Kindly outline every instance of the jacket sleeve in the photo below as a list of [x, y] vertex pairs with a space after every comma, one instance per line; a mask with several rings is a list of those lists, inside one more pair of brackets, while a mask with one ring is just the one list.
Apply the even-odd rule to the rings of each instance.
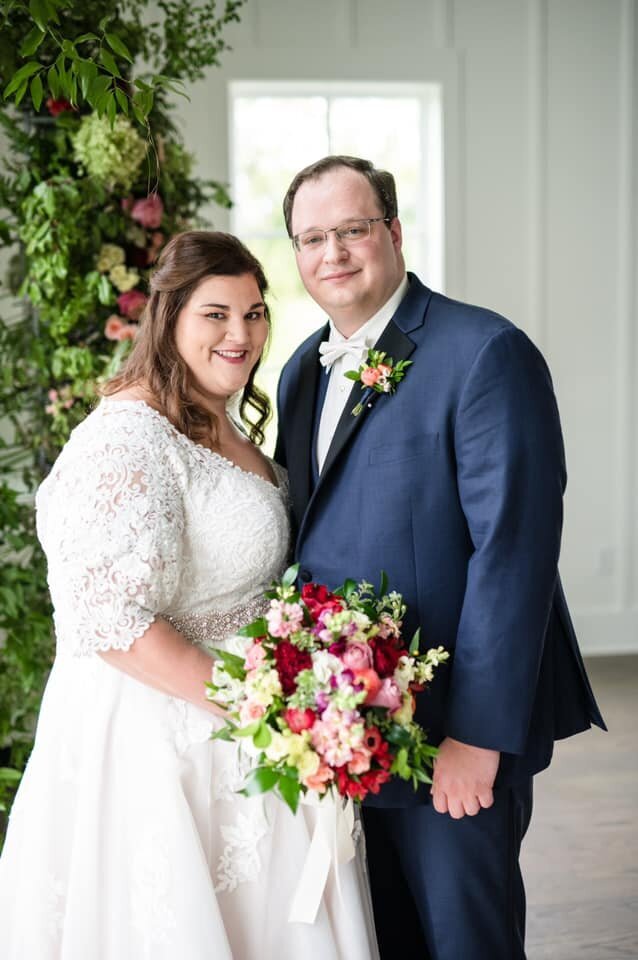
[[564, 451], [557, 408], [548, 369], [539, 351], [521, 331], [510, 326], [494, 335], [478, 353], [462, 389], [455, 426], [455, 447], [459, 496], [474, 548], [469, 564], [452, 672], [446, 719], [446, 734], [465, 743], [515, 754], [524, 753], [546, 630], [556, 583], [562, 521], [562, 499], [565, 483]]

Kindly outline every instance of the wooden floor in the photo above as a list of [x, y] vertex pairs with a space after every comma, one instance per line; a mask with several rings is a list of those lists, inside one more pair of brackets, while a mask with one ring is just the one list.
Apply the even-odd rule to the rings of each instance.
[[638, 656], [590, 658], [586, 664], [597, 699], [610, 731], [606, 734], [596, 729], [558, 744], [551, 768], [535, 778], [535, 803], [531, 827], [523, 845], [522, 863], [528, 895], [527, 960], [636, 960], [638, 956]]

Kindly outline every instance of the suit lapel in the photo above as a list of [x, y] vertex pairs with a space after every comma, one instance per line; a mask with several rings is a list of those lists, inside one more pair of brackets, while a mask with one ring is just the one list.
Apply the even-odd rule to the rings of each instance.
[[329, 327], [325, 326], [313, 339], [301, 359], [296, 401], [289, 431], [289, 450], [295, 453], [287, 458], [287, 465], [290, 476], [290, 487], [294, 513], [300, 524], [312, 492], [311, 451], [313, 433], [312, 426], [320, 366], [318, 352], [319, 343], [327, 337]]

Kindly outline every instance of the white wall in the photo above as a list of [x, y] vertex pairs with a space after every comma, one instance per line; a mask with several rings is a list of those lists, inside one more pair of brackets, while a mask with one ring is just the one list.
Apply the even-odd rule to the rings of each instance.
[[[563, 577], [584, 652], [638, 651], [638, 392], [634, 381], [638, 370], [637, 301], [638, 127], [637, 0], [391, 0], [249, 0], [240, 25], [228, 35], [234, 50], [224, 57], [224, 65], [191, 90], [191, 103], [179, 106], [189, 147], [196, 152], [200, 174], [228, 179], [227, 84], [229, 80], [378, 80], [442, 82], [444, 91], [446, 206], [446, 293], [500, 310], [530, 334], [550, 360], [562, 415], [570, 474], [562, 562]], [[215, 214], [218, 227], [227, 227], [225, 215]]]

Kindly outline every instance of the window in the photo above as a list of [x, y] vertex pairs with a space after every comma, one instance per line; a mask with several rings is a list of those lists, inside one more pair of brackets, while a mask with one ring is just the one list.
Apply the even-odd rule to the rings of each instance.
[[281, 209], [283, 196], [294, 175], [306, 165], [328, 154], [347, 154], [368, 158], [378, 167], [390, 170], [396, 177], [400, 219], [403, 227], [406, 264], [431, 286], [441, 291], [444, 285], [442, 114], [440, 85], [431, 84], [345, 83], [341, 84], [233, 82], [230, 86], [231, 157], [230, 161], [232, 197], [231, 228], [262, 261], [271, 289], [269, 300], [273, 316], [273, 339], [267, 360], [260, 374], [260, 382], [274, 399], [280, 368], [297, 345], [327, 319], [305, 292], [298, 277], [292, 247], [286, 233]]

